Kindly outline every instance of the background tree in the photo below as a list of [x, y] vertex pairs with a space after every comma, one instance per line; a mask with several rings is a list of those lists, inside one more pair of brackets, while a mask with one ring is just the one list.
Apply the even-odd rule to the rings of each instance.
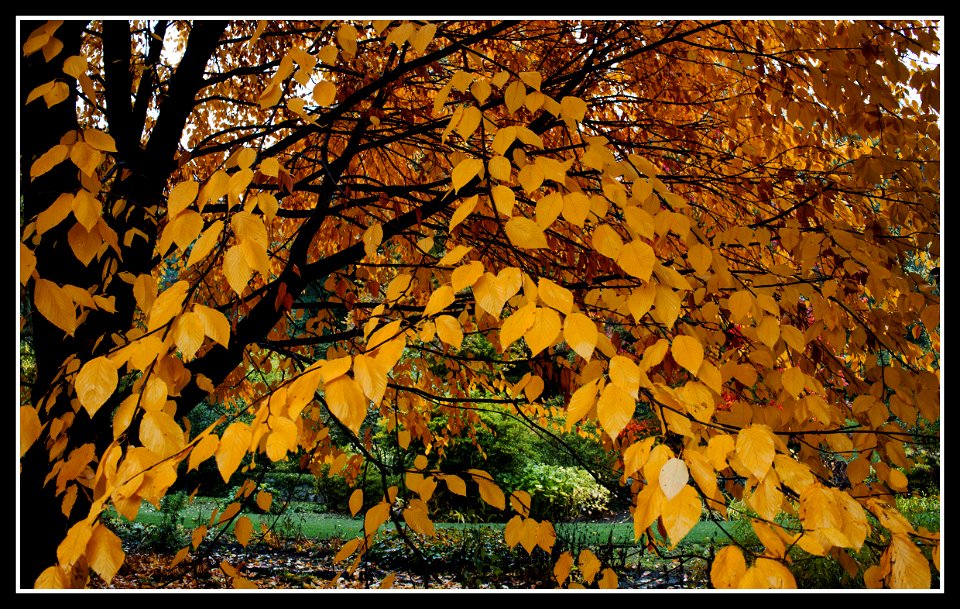
[[[366, 534], [347, 545], [357, 563], [377, 526], [391, 519], [399, 530], [430, 534], [429, 501], [438, 484], [510, 512], [507, 543], [552, 545], [552, 526], [528, 517], [529, 495], [503, 492], [486, 470], [444, 468], [445, 447], [475, 440], [480, 408], [499, 408], [546, 435], [596, 424], [632, 501], [637, 542], [675, 546], [707, 508], [720, 517], [735, 498], [752, 510], [762, 556], [733, 545], [719, 550], [710, 570], [715, 587], [791, 586], [787, 546], [834, 558], [871, 586], [928, 587], [939, 562], [939, 535], [907, 524], [894, 508], [893, 493], [907, 492], [905, 449], [918, 423], [939, 421], [939, 291], [930, 269], [939, 268], [939, 43], [935, 21], [118, 21], [20, 23], [20, 336], [34, 356], [20, 405], [20, 586], [84, 586], [91, 570], [110, 581], [124, 559], [118, 539], [99, 519], [108, 505], [133, 518], [144, 500], [156, 504], [184, 473], [213, 458], [225, 482], [255, 473], [259, 463], [296, 459], [307, 471], [334, 466], [351, 478], [365, 466], [405, 477], [382, 496], [353, 496], [351, 507], [364, 510]], [[190, 429], [184, 417], [205, 400], [222, 404], [228, 414], [206, 429]], [[213, 525], [242, 524], [245, 506], [264, 499], [252, 483]], [[377, 425], [408, 455], [384, 460], [372, 431]], [[653, 436], [632, 433], [634, 416], [657, 418]], [[572, 557], [562, 556], [556, 578], [564, 586]]]

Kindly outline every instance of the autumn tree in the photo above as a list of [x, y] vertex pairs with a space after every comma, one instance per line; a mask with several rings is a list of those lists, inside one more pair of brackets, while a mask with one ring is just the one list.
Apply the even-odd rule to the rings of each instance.
[[[105, 21], [20, 22], [20, 337], [32, 368], [20, 374], [19, 586], [83, 587], [94, 573], [109, 582], [125, 559], [119, 539], [101, 520], [107, 507], [133, 519], [144, 501], [156, 504], [177, 481], [210, 458], [225, 481], [242, 485], [237, 501], [198, 530], [177, 558], [188, 561], [207, 531], [232, 525], [242, 544], [257, 536], [244, 513], [271, 498], [256, 487], [258, 470], [292, 458], [307, 472], [330, 466], [352, 479], [365, 466], [404, 479], [381, 496], [350, 496], [365, 526], [338, 557], [345, 572], [357, 564], [380, 524], [398, 528], [413, 547], [433, 531], [429, 504], [437, 487], [504, 509], [506, 543], [539, 552], [553, 548], [553, 525], [529, 517], [529, 495], [498, 487], [487, 469], [454, 470], [443, 463], [446, 447], [475, 440], [480, 409], [497, 407], [547, 435], [595, 424], [631, 500], [637, 544], [673, 548], [698, 520], [746, 510], [765, 549], [719, 546], [709, 571], [715, 587], [795, 586], [788, 549], [831, 558], [870, 587], [928, 587], [939, 564], [939, 534], [912, 526], [896, 509], [918, 428], [939, 421], [940, 252], [938, 23], [929, 21], [389, 21]], [[185, 416], [202, 403], [220, 403], [228, 414], [206, 429], [191, 429]], [[373, 429], [388, 433], [407, 458], [384, 459]], [[634, 434], [630, 423], [641, 408], [657, 417], [653, 434]], [[567, 587], [576, 556], [559, 555], [556, 584]], [[593, 585], [616, 586], [616, 573], [590, 564]]]

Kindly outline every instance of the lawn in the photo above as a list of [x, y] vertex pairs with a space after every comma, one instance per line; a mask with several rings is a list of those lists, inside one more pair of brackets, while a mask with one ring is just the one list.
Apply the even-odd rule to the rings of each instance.
[[[207, 498], [196, 498], [188, 504], [181, 498], [183, 505], [170, 504], [160, 511], [145, 502], [135, 523], [113, 515], [111, 519], [127, 548], [129, 564], [113, 584], [119, 587], [230, 587], [231, 581], [219, 570], [222, 562], [245, 565], [244, 576], [261, 587], [300, 588], [335, 586], [360, 588], [379, 585], [391, 572], [393, 586], [406, 587], [480, 588], [555, 587], [552, 568], [556, 558], [537, 548], [529, 555], [519, 545], [511, 549], [504, 544], [503, 523], [434, 523], [438, 534], [433, 538], [420, 537], [421, 559], [414, 556], [389, 525], [382, 527], [356, 572], [346, 578], [338, 574], [349, 561], [335, 561], [333, 557], [345, 542], [363, 533], [363, 518], [322, 512], [316, 503], [293, 502], [279, 514], [245, 514], [253, 521], [255, 533], [264, 525], [273, 532], [264, 538], [255, 534], [247, 548], [240, 547], [233, 535], [208, 532], [200, 554], [208, 565], [202, 570], [171, 569], [170, 561], [179, 548], [189, 545], [191, 533], [196, 526], [209, 523], [212, 511], [224, 507], [225, 502]], [[732, 541], [761, 549], [748, 519], [742, 518], [720, 522], [700, 521], [676, 547], [659, 553], [634, 542], [633, 522], [624, 514], [619, 521], [556, 523], [557, 547], [577, 557], [582, 550], [589, 550], [618, 572], [620, 588], [708, 588], [707, 557]], [[862, 581], [850, 580], [836, 562], [797, 551], [798, 585], [810, 588], [862, 587]], [[939, 531], [940, 505], [936, 497], [901, 500], [900, 510], [915, 525]], [[423, 580], [423, 572], [430, 571], [430, 580]]]

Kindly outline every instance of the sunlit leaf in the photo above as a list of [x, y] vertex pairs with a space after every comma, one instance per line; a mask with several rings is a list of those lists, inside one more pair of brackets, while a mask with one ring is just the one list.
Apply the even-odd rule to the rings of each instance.
[[113, 393], [119, 383], [119, 378], [116, 366], [107, 357], [98, 357], [85, 363], [81, 368], [74, 383], [78, 399], [91, 418]]
[[533, 221], [523, 216], [514, 216], [507, 221], [504, 228], [511, 243], [518, 247], [528, 249], [534, 249], [547, 248], [548, 244], [543, 229]]

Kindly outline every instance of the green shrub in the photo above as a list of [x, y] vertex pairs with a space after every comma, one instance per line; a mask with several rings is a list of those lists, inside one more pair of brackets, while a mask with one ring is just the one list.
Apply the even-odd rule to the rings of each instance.
[[531, 509], [530, 516], [534, 518], [561, 521], [592, 516], [607, 511], [610, 503], [610, 492], [595, 481], [588, 471], [576, 467], [531, 463], [518, 472], [505, 474], [504, 481], [510, 489], [527, 491], [531, 496]]

